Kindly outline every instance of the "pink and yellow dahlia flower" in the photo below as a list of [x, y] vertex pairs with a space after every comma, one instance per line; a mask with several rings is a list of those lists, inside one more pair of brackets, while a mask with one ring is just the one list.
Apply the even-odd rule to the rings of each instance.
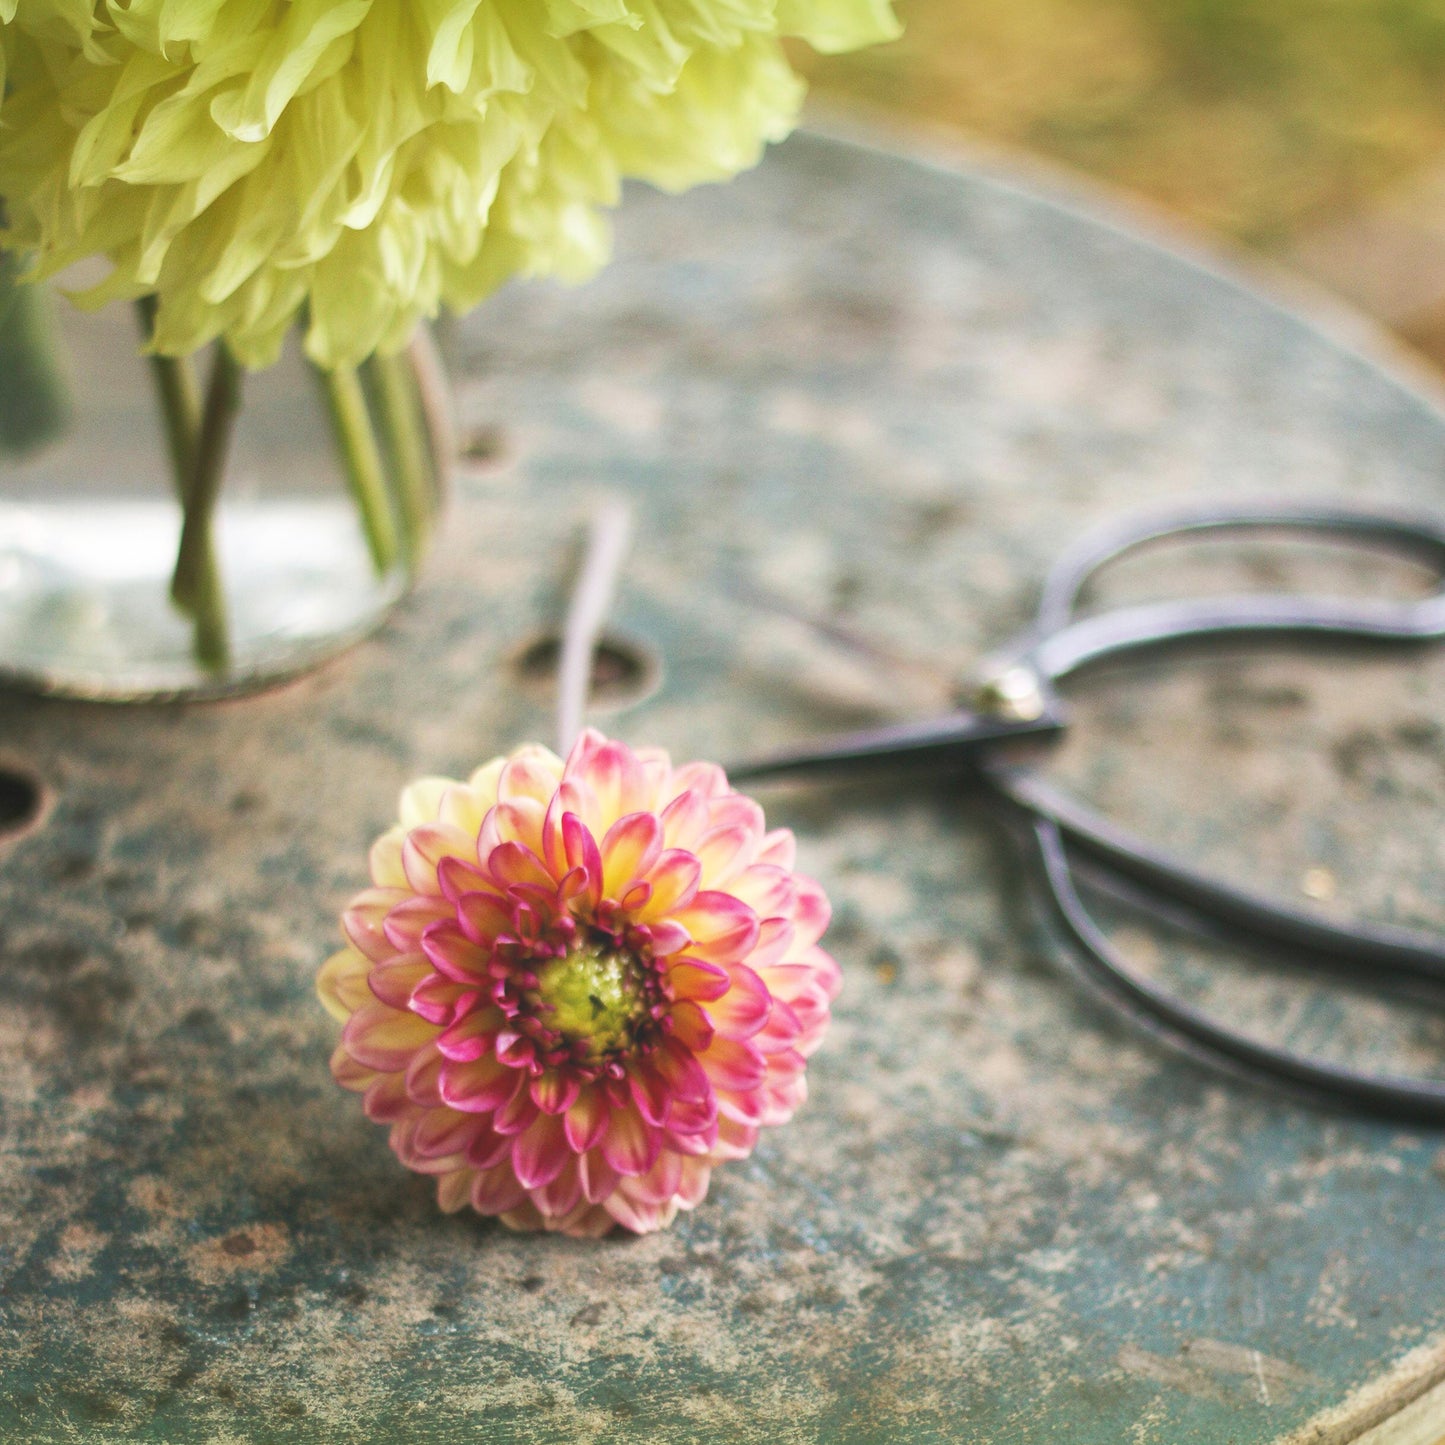
[[836, 963], [818, 946], [830, 910], [820, 886], [793, 871], [795, 843], [788, 830], [765, 831], [763, 812], [710, 763], [674, 767], [662, 750], [637, 750], [588, 730], [565, 761], [534, 744], [482, 766], [465, 784], [431, 777], [402, 794], [400, 824], [378, 840], [371, 853], [373, 887], [358, 895], [342, 917], [349, 945], [325, 963], [317, 983], [322, 1001], [345, 1026], [331, 1069], [342, 1086], [362, 1094], [367, 1117], [390, 1126], [390, 1145], [408, 1168], [436, 1176], [442, 1209], [470, 1206], [513, 1227], [600, 1236], [618, 1224], [640, 1233], [659, 1229], [704, 1198], [713, 1166], [751, 1153], [761, 1128], [786, 1122], [805, 1097], [805, 1061], [821, 1041], [841, 979]]

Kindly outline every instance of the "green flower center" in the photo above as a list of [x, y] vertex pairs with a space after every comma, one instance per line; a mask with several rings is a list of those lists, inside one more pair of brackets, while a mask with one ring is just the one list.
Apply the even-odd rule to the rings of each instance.
[[543, 1017], [547, 1025], [561, 1033], [569, 1042], [584, 1042], [593, 1061], [631, 1046], [637, 1025], [648, 1015], [648, 1001], [643, 970], [633, 953], [617, 948], [610, 939], [581, 942], [563, 957], [550, 960], [538, 970], [537, 999], [551, 1009]]

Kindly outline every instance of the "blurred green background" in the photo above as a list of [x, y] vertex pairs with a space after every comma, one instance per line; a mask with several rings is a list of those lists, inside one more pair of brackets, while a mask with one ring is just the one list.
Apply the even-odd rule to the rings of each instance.
[[902, 119], [914, 118], [1044, 155], [1132, 191], [1217, 235], [1264, 252], [1344, 295], [1445, 364], [1445, 0], [897, 0], [907, 33], [895, 44], [844, 58], [795, 57], [824, 100], [867, 102]]

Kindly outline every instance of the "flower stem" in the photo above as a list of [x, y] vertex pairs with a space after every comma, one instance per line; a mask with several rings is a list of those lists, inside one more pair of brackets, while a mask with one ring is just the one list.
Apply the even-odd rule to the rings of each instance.
[[558, 751], [566, 757], [583, 726], [596, 651], [626, 555], [631, 531], [631, 513], [625, 503], [612, 498], [600, 504], [592, 516], [583, 561], [571, 595], [563, 635], [558, 680], [557, 713]]
[[415, 574], [424, 551], [435, 505], [435, 484], [429, 452], [421, 426], [414, 375], [404, 356], [376, 356], [371, 357], [364, 366], [378, 405], [381, 430], [395, 480], [394, 494], [400, 526], [402, 551], [408, 569]]
[[[193, 478], [196, 444], [201, 422], [201, 402], [199, 386], [189, 359], [152, 354], [149, 360], [160, 404], [176, 492], [183, 509], [187, 504]], [[145, 296], [136, 303], [145, 336], [149, 339], [153, 334], [157, 302], [155, 296]]]
[[235, 422], [240, 408], [242, 370], [222, 341], [218, 343], [190, 470], [190, 484], [183, 496], [183, 521], [179, 551], [171, 588], [172, 599], [196, 621], [195, 651], [198, 661], [210, 670], [223, 667], [229, 655], [224, 600], [214, 556], [213, 523], [216, 504], [225, 473]]
[[392, 568], [397, 556], [397, 531], [386, 483], [384, 468], [362, 386], [355, 369], [340, 366], [333, 370], [317, 369], [329, 406], [334, 432], [341, 449], [348, 483], [359, 513], [370, 554], [377, 573], [384, 576]]

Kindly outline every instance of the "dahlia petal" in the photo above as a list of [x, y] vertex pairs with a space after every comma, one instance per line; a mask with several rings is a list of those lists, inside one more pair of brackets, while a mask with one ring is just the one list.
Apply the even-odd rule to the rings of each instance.
[[493, 1118], [493, 1127], [499, 1134], [515, 1136], [526, 1130], [540, 1114], [530, 1097], [529, 1078], [525, 1072], [513, 1070], [517, 1077], [517, 1083], [511, 1096], [496, 1112]]
[[548, 1222], [565, 1221], [584, 1202], [577, 1157], [564, 1153], [564, 1163], [550, 1183], [532, 1189], [531, 1198], [533, 1203]]
[[584, 1086], [566, 1111], [564, 1118], [567, 1142], [570, 1148], [581, 1155], [596, 1145], [607, 1128], [609, 1108], [601, 1090]]
[[620, 1224], [638, 1234], [652, 1233], [669, 1226], [677, 1212], [677, 1203], [671, 1200], [664, 1203], [648, 1203], [628, 1197], [620, 1188], [603, 1202], [603, 1208]]
[[799, 875], [794, 875], [798, 893], [793, 919], [796, 932], [795, 945], [799, 950], [806, 949], [817, 943], [824, 933], [831, 918], [831, 907], [821, 887], [812, 879]]
[[606, 1130], [601, 1139], [600, 1146], [607, 1163], [621, 1175], [634, 1176], [644, 1173], [653, 1163], [660, 1148], [661, 1132], [657, 1127], [646, 1123], [635, 1107], [615, 1109], [611, 1112]]
[[600, 1204], [614, 1192], [621, 1178], [617, 1171], [607, 1162], [600, 1149], [593, 1149], [579, 1156], [578, 1164], [580, 1181], [584, 1196], [591, 1204]]
[[316, 983], [317, 994], [329, 1013], [341, 1022], [345, 1022], [357, 1008], [371, 1000], [367, 982], [370, 965], [368, 958], [353, 948], [346, 948], [331, 956], [319, 972]]
[[713, 1040], [715, 1032], [713, 1025], [701, 1007], [689, 1000], [680, 1000], [674, 1003], [670, 1011], [674, 1038], [694, 1053], [700, 1055], [707, 1049]]
[[455, 1213], [464, 1207], [469, 1201], [472, 1195], [474, 1172], [471, 1168], [462, 1168], [440, 1176], [437, 1181], [437, 1196], [439, 1208], [445, 1213]]
[[343, 1031], [343, 1040], [352, 1056], [363, 1065], [384, 1072], [404, 1070], [416, 1050], [437, 1036], [436, 1028], [412, 1014], [395, 1010], [379, 1003], [362, 1005], [349, 1019]]
[[421, 1114], [413, 1113], [393, 1123], [389, 1132], [388, 1143], [399, 1160], [409, 1169], [425, 1175], [443, 1175], [465, 1165], [464, 1155], [458, 1153], [430, 1156], [419, 1154], [414, 1146], [414, 1138], [421, 1120]]
[[692, 904], [698, 892], [702, 869], [695, 856], [682, 849], [669, 849], [661, 854], [646, 880], [651, 885], [652, 893], [646, 904], [637, 912], [638, 921], [650, 924]]
[[683, 790], [668, 803], [660, 815], [666, 847], [690, 852], [711, 828], [711, 814], [706, 797], [702, 794], [691, 790]]
[[462, 931], [475, 945], [489, 948], [499, 935], [513, 931], [515, 924], [513, 907], [491, 892], [474, 892], [462, 896], [456, 903], [456, 916]]
[[399, 806], [399, 817], [402, 828], [410, 830], [437, 820], [443, 798], [448, 789], [456, 785], [453, 779], [435, 776], [419, 778], [406, 786], [401, 792]]
[[404, 1086], [409, 1101], [421, 1107], [438, 1108], [444, 1103], [440, 1090], [440, 1076], [445, 1061], [437, 1050], [434, 1041], [417, 1052], [407, 1066], [404, 1077]]
[[770, 1078], [762, 1093], [764, 1104], [761, 1122], [764, 1127], [774, 1127], [787, 1123], [806, 1100], [807, 1094], [807, 1078], [801, 1067], [796, 1073], [788, 1074], [776, 1079]]
[[411, 1136], [411, 1147], [418, 1158], [433, 1159], [452, 1156], [465, 1150], [478, 1130], [478, 1122], [474, 1117], [447, 1109], [424, 1111], [418, 1118]]
[[555, 793], [562, 778], [564, 763], [549, 748], [536, 744], [528, 744], [517, 749], [505, 762], [498, 779], [497, 798], [499, 802], [511, 802], [525, 799], [545, 805]]
[[637, 811], [645, 795], [646, 776], [629, 748], [625, 744], [599, 736], [584, 751], [577, 767], [572, 760], [579, 757], [577, 748], [568, 762], [567, 771], [583, 780], [592, 796], [592, 807], [585, 819], [594, 834], [603, 833], [624, 813]]
[[430, 925], [421, 939], [421, 951], [431, 968], [446, 978], [460, 985], [478, 986], [489, 979], [488, 968], [492, 955], [491, 949], [475, 943], [453, 917]]
[[545, 1231], [549, 1226], [546, 1218], [528, 1196], [517, 1206], [498, 1215], [499, 1220], [509, 1229], [519, 1232], [533, 1233]]
[[493, 1052], [497, 1037], [495, 1015], [489, 1010], [481, 1010], [468, 1015], [435, 1035], [436, 1048], [448, 1059], [459, 1062], [473, 1061]]
[[803, 1032], [803, 1025], [792, 1006], [774, 996], [769, 1017], [765, 1026], [753, 1039], [754, 1046], [765, 1054], [772, 1054], [793, 1046], [796, 1040]]
[[638, 812], [625, 815], [609, 828], [600, 847], [603, 875], [602, 894], [608, 898], [618, 899], [639, 879], [644, 877], [660, 857], [663, 848], [662, 827], [654, 814]]
[[764, 917], [760, 924], [758, 941], [748, 956], [748, 965], [758, 970], [783, 961], [794, 946], [795, 932], [793, 925], [782, 917]]
[[685, 791], [695, 792], [705, 799], [725, 796], [730, 790], [723, 768], [715, 764], [703, 761], [693, 761], [675, 769], [672, 776], [672, 785], [679, 794]]
[[387, 912], [383, 926], [384, 935], [393, 952], [413, 952], [421, 948], [423, 935], [428, 928], [440, 921], [454, 918], [454, 909], [445, 899], [433, 897], [418, 897], [409, 893]]
[[368, 1119], [377, 1123], [390, 1124], [410, 1113], [414, 1107], [405, 1089], [405, 1076], [399, 1073], [375, 1075], [363, 1097], [363, 1110]]
[[756, 1089], [766, 1076], [767, 1065], [762, 1054], [751, 1043], [718, 1036], [699, 1060], [715, 1087], [721, 1090], [742, 1092]]
[[703, 1104], [711, 1098], [712, 1086], [706, 1071], [695, 1055], [675, 1039], [668, 1039], [654, 1054], [651, 1063], [674, 1098], [674, 1111], [680, 1103]]
[[759, 1088], [733, 1092], [720, 1090], [716, 1096], [719, 1121], [726, 1119], [752, 1126], [762, 1126], [766, 1110], [766, 1102], [763, 1090]]
[[706, 1010], [719, 1034], [733, 1040], [749, 1039], [766, 1025], [772, 1006], [772, 996], [763, 981], [754, 970], [744, 964], [734, 964], [728, 970], [731, 985], [724, 995], [710, 1002]]
[[601, 902], [603, 871], [601, 855], [592, 832], [578, 815], [568, 811], [562, 818], [564, 855], [569, 869], [581, 869], [587, 880], [587, 898], [593, 909]]
[[438, 861], [437, 876], [439, 888], [443, 897], [452, 903], [457, 903], [462, 897], [475, 892], [494, 893], [494, 886], [489, 875], [476, 864], [456, 855], [449, 855]]
[[[654, 958], [665, 958], [675, 955], [685, 948], [690, 941], [690, 936], [685, 928], [669, 919], [663, 919], [646, 925]], [[635, 912], [646, 906], [648, 899], [644, 899], [631, 910]]]
[[652, 889], [650, 884], [645, 882], [639, 882], [634, 884], [624, 892], [619, 900], [620, 909], [625, 913], [634, 914], [643, 907], [651, 897]]
[[664, 1077], [651, 1067], [651, 1060], [632, 1065], [627, 1072], [627, 1080], [632, 1099], [646, 1124], [659, 1126], [665, 1124], [671, 1101], [670, 1091]]
[[526, 1191], [514, 1174], [509, 1161], [476, 1172], [473, 1178], [470, 1193], [471, 1206], [483, 1215], [503, 1214], [515, 1208], [527, 1199]]
[[455, 827], [473, 839], [477, 837], [481, 824], [494, 800], [490, 798], [484, 800], [470, 785], [457, 783], [447, 788], [442, 797], [437, 816], [439, 822]]
[[720, 1115], [718, 1121], [718, 1133], [712, 1156], [713, 1160], [736, 1160], [748, 1157], [755, 1147], [759, 1131], [756, 1125], [746, 1124], [732, 1118]]
[[476, 1133], [466, 1148], [465, 1157], [468, 1164], [476, 1169], [489, 1169], [502, 1160], [510, 1158], [512, 1139], [507, 1136], [498, 1135], [487, 1121], [479, 1120]]
[[697, 1132], [685, 1132], [674, 1129], [671, 1121], [663, 1130], [662, 1148], [682, 1157], [705, 1157], [711, 1154], [716, 1135], [716, 1117]]
[[374, 999], [395, 1010], [408, 1010], [413, 990], [427, 978], [434, 976], [434, 971], [426, 958], [419, 953], [398, 955], [373, 967], [366, 980], [369, 991]]
[[569, 811], [580, 818], [585, 805], [581, 791], [573, 780], [567, 779], [559, 785], [549, 802], [543, 824], [543, 859], [554, 876], [561, 877], [569, 868], [564, 845], [563, 820]]
[[780, 828], [767, 833], [764, 837], [754, 865], [773, 865], [786, 873], [792, 873], [796, 863], [796, 837], [790, 829]]
[[378, 1072], [352, 1058], [344, 1041], [337, 1044], [330, 1057], [329, 1066], [333, 1077], [340, 1086], [354, 1092], [363, 1092], [378, 1076]]
[[377, 961], [390, 956], [396, 951], [391, 945], [383, 929], [390, 910], [412, 897], [409, 891], [392, 888], [372, 888], [356, 896], [342, 914], [342, 924], [345, 934], [355, 947], [368, 958]]
[[628, 1181], [623, 1187], [626, 1194], [633, 1199], [648, 1203], [661, 1204], [670, 1201], [676, 1193], [682, 1177], [682, 1158], [663, 1149], [647, 1173]]
[[440, 1064], [438, 1074], [438, 1091], [441, 1099], [449, 1108], [471, 1114], [491, 1113], [509, 1102], [517, 1088], [518, 1073], [492, 1057], [485, 1057], [464, 1062], [446, 1060]]
[[536, 1113], [530, 1124], [513, 1139], [512, 1164], [519, 1183], [528, 1190], [539, 1188], [554, 1180], [568, 1161], [574, 1157], [567, 1148], [561, 1118], [544, 1113]]
[[790, 918], [795, 908], [797, 893], [792, 874], [775, 865], [754, 862], [728, 882], [727, 890], [754, 909], [762, 918], [777, 917]]
[[440, 896], [441, 891], [436, 869], [442, 859], [449, 856], [459, 857], [468, 864], [476, 859], [476, 840], [453, 826], [437, 823], [427, 823], [413, 829], [408, 833], [402, 849], [402, 858], [408, 884], [419, 894]]
[[707, 1193], [710, 1181], [711, 1169], [710, 1164], [698, 1159], [689, 1158], [682, 1161], [681, 1175], [676, 1194], [677, 1202], [682, 1209], [690, 1209], [701, 1203]]
[[369, 872], [374, 884], [379, 888], [400, 889], [409, 888], [402, 860], [402, 848], [407, 830], [397, 826], [379, 837], [372, 845], [369, 854]]
[[825, 1003], [836, 997], [841, 983], [841, 974], [832, 958], [815, 949], [811, 951], [808, 962], [793, 961], [764, 967], [758, 969], [773, 995], [800, 1007], [804, 995], [816, 993]]
[[666, 971], [665, 977], [677, 998], [709, 1002], [726, 994], [730, 986], [730, 973], [720, 965], [683, 955], [676, 959]]
[[543, 860], [546, 805], [532, 798], [520, 798], [512, 801], [499, 802], [492, 811], [497, 838], [502, 843], [513, 842], [521, 845], [538, 858], [546, 872], [546, 866]]
[[543, 863], [531, 849], [515, 841], [503, 841], [493, 848], [486, 860], [488, 870], [495, 881], [505, 887], [517, 885], [533, 885], [549, 890], [555, 887], [555, 881]]
[[593, 1239], [603, 1238], [615, 1228], [616, 1221], [603, 1209], [583, 1203], [570, 1215], [556, 1223], [555, 1227], [568, 1237]]
[[470, 775], [467, 784], [477, 798], [479, 804], [488, 810], [497, 800], [499, 780], [507, 760], [504, 756], [497, 756], [480, 766]]
[[756, 801], [742, 793], [730, 791], [723, 796], [714, 798], [710, 803], [711, 826], [715, 830], [740, 829], [760, 847], [765, 831], [765, 823], [763, 811]]
[[482, 1002], [478, 992], [428, 969], [427, 975], [415, 985], [407, 1001], [410, 1010], [429, 1022], [441, 1026], [447, 1026], [474, 1012]]
[[716, 1098], [710, 1095], [707, 1101], [696, 1103], [679, 1102], [675, 1104], [664, 1132], [664, 1146], [681, 1155], [705, 1155], [711, 1152], [716, 1140], [718, 1129], [718, 1114]]
[[695, 850], [702, 870], [702, 884], [711, 889], [723, 887], [746, 868], [755, 849], [757, 840], [755, 834], [746, 828], [734, 825], [710, 830], [699, 842]]
[[710, 962], [723, 963], [738, 962], [745, 958], [758, 940], [760, 923], [754, 911], [732, 895], [718, 891], [700, 891], [686, 907], [675, 910], [674, 919], [693, 935], [688, 953]]
[[549, 1070], [531, 1081], [530, 1088], [533, 1101], [544, 1114], [553, 1115], [566, 1113], [578, 1097], [580, 1086], [578, 1079], [570, 1072]]
[[536, 1046], [532, 1039], [513, 1030], [503, 1028], [495, 1034], [494, 1045], [497, 1058], [509, 1067], [527, 1069], [536, 1058]]

